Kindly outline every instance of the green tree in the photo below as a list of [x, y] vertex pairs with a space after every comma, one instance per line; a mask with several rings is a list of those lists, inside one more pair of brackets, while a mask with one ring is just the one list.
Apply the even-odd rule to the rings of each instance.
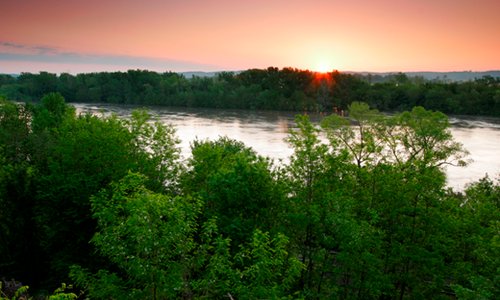
[[[202, 224], [198, 223], [200, 214], [203, 206], [202, 201], [186, 197], [172, 197], [152, 192], [145, 187], [146, 177], [132, 173], [91, 199], [93, 215], [98, 220], [98, 231], [91, 240], [98, 250], [116, 265], [116, 271], [102, 269], [94, 274], [86, 269], [76, 266], [72, 268], [72, 276], [80, 286], [84, 287], [90, 296], [96, 298], [115, 298], [126, 299], [149, 298], [154, 299], [177, 298], [208, 298], [235, 297], [240, 299], [275, 298], [287, 295], [288, 290], [301, 269], [301, 264], [286, 252], [287, 240], [282, 234], [270, 239], [269, 234], [256, 230], [251, 241], [241, 246], [241, 250], [233, 256], [229, 252], [230, 240], [219, 236], [214, 218]], [[203, 229], [198, 236], [197, 231], [200, 225]]]
[[222, 137], [214, 141], [195, 141], [192, 146], [192, 157], [188, 163], [188, 171], [183, 178], [183, 190], [187, 193], [198, 197], [205, 203], [203, 214], [204, 218], [209, 219], [215, 217], [221, 234], [231, 239], [235, 245], [250, 241], [253, 231], [258, 228], [264, 231], [269, 231], [276, 223], [276, 217], [279, 213], [279, 207], [282, 196], [274, 181], [274, 176], [270, 169], [270, 161], [258, 155], [251, 149], [236, 141], [225, 137]]
[[348, 120], [335, 116], [326, 118], [323, 123], [330, 144], [337, 146], [338, 151], [346, 152], [357, 168], [354, 173], [356, 185], [353, 189], [354, 211], [357, 219], [364, 220], [376, 228], [383, 238], [379, 257], [383, 262], [383, 271], [390, 279], [391, 284], [380, 290], [384, 296], [403, 298], [408, 295], [415, 297], [433, 297], [446, 287], [445, 283], [447, 275], [444, 267], [449, 237], [447, 231], [449, 227], [442, 202], [445, 197], [445, 176], [442, 166], [448, 164], [466, 165], [464, 158], [466, 154], [461, 145], [453, 140], [448, 128], [449, 124], [446, 115], [416, 107], [411, 111], [384, 118], [364, 104], [354, 102], [350, 107]]
[[459, 299], [497, 299], [500, 295], [499, 276], [500, 262], [500, 242], [498, 233], [500, 228], [500, 184], [497, 178], [496, 182], [486, 177], [469, 185], [465, 190], [463, 197], [455, 197], [455, 210], [448, 213], [452, 223], [452, 232], [455, 243], [450, 251], [450, 260], [453, 261], [451, 270], [453, 279], [452, 288]]
[[385, 286], [387, 281], [382, 274], [380, 258], [377, 256], [381, 246], [378, 231], [371, 224], [362, 219], [357, 218], [355, 211], [357, 198], [355, 190], [357, 186], [353, 172], [357, 167], [350, 162], [349, 150], [341, 148], [339, 143], [325, 144], [320, 139], [320, 130], [304, 116], [298, 116], [297, 121], [297, 129], [291, 132], [289, 140], [294, 150], [287, 173], [289, 189], [289, 204], [287, 208], [287, 224], [297, 253], [306, 267], [303, 271], [297, 288], [304, 291], [307, 298], [347, 298], [351, 297], [364, 298], [377, 297]]
[[32, 106], [33, 112], [33, 122], [32, 126], [35, 131], [49, 130], [60, 126], [65, 118], [73, 118], [75, 113], [74, 108], [66, 104], [64, 99], [61, 94], [57, 93], [51, 93], [42, 97], [40, 104], [36, 106]]
[[149, 123], [151, 116], [145, 112], [134, 112], [130, 120], [121, 120], [114, 116], [109, 117], [86, 115], [75, 116], [73, 108], [67, 106], [59, 95], [48, 95], [40, 105], [33, 108], [33, 125], [35, 129], [31, 140], [33, 161], [36, 170], [34, 196], [35, 202], [32, 207], [41, 245], [48, 265], [46, 268], [51, 274], [45, 278], [54, 284], [63, 281], [67, 274], [69, 265], [77, 262], [83, 265], [99, 265], [99, 260], [88, 243], [95, 230], [95, 221], [91, 218], [89, 198], [113, 181], [122, 178], [130, 170], [143, 172], [149, 178], [148, 186], [156, 191], [175, 190], [177, 174], [179, 167], [175, 160], [179, 159], [177, 144], [173, 129], [158, 122]]
[[[354, 102], [348, 107], [349, 119], [336, 115], [332, 115], [326, 118], [322, 122], [322, 126], [325, 130], [331, 144], [335, 151], [340, 151], [349, 155], [354, 161], [358, 168], [364, 167], [370, 165], [376, 164], [378, 159], [382, 159], [380, 154], [382, 150], [381, 144], [376, 135], [377, 126], [380, 123], [381, 117], [378, 111], [370, 109], [367, 104], [359, 102]], [[352, 121], [356, 126], [350, 126]]]
[[151, 178], [149, 183], [154, 190], [164, 190], [177, 191], [178, 178], [182, 170], [180, 162], [180, 150], [178, 146], [180, 141], [175, 134], [175, 130], [172, 126], [166, 125], [145, 110], [134, 110], [129, 120], [120, 120], [130, 133], [132, 140], [131, 146], [133, 147], [133, 160], [135, 161], [137, 170]]
[[12, 103], [0, 97], [0, 232], [0, 273], [11, 278], [23, 278], [31, 283], [38, 280], [40, 263], [39, 258], [31, 253], [40, 251], [36, 239], [36, 234], [33, 229], [33, 213], [32, 208], [34, 204], [33, 193], [33, 186], [34, 170], [31, 164], [32, 160], [29, 145], [31, 115], [29, 110], [23, 105]]
[[201, 207], [200, 202], [178, 197], [173, 198], [160, 194], [156, 194], [146, 189], [144, 185], [146, 179], [138, 175], [130, 174], [116, 184], [112, 185], [110, 189], [92, 198], [92, 206], [93, 216], [97, 219], [99, 231], [95, 234], [92, 240], [101, 254], [108, 258], [126, 274], [127, 278], [120, 278], [118, 274], [102, 270], [97, 273], [95, 277], [85, 273], [82, 269], [74, 268], [74, 277], [79, 283], [90, 282], [89, 288], [90, 296], [98, 298], [118, 298], [127, 299], [148, 298], [155, 299], [174, 298], [179, 295], [184, 288], [183, 276], [185, 261], [195, 246], [193, 236], [196, 229], [196, 218]]

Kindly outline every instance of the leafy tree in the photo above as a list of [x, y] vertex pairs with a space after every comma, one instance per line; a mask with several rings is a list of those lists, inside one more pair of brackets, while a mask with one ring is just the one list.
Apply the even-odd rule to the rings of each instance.
[[70, 106], [66, 105], [65, 101], [61, 94], [57, 93], [51, 93], [44, 96], [41, 100], [40, 105], [32, 107], [33, 111], [33, 122], [32, 126], [34, 131], [50, 130], [60, 126], [65, 118], [73, 118], [75, 113], [74, 108]]
[[0, 96], [0, 144], [2, 148], [2, 152], [10, 162], [17, 163], [25, 162], [28, 156], [27, 142], [30, 131], [31, 114], [29, 110], [24, 106], [13, 103]]
[[[127, 274], [128, 278], [122, 279], [116, 274], [105, 271], [98, 272], [95, 278], [98, 289], [90, 289], [90, 295], [99, 298], [114, 298], [114, 297], [135, 299], [140, 298], [172, 298], [179, 294], [183, 287], [184, 261], [195, 246], [193, 238], [193, 234], [196, 229], [196, 218], [201, 207], [199, 201], [191, 201], [187, 199], [175, 198], [153, 193], [147, 190], [144, 185], [145, 178], [130, 173], [118, 184], [113, 185], [109, 191], [102, 192], [92, 199], [92, 207], [93, 215], [98, 221], [99, 230], [92, 239], [101, 254], [108, 258]], [[91, 280], [77, 277], [86, 275], [80, 274], [76, 277], [79, 282]], [[73, 271], [83, 273], [80, 268]], [[131, 281], [131, 285], [126, 284]]]
[[[336, 115], [332, 115], [326, 118], [322, 122], [322, 126], [326, 129], [328, 137], [332, 146], [339, 147], [336, 151], [342, 151], [349, 154], [359, 168], [369, 165], [377, 163], [377, 159], [380, 159], [380, 153], [382, 149], [380, 142], [377, 138], [376, 133], [378, 122], [381, 118], [377, 110], [371, 110], [367, 104], [358, 102], [353, 102], [349, 107], [349, 119]], [[352, 120], [356, 126], [350, 126]]]
[[468, 163], [464, 159], [468, 153], [463, 149], [461, 144], [454, 141], [449, 129], [449, 124], [447, 116], [442, 113], [429, 111], [421, 107], [414, 107], [411, 112], [404, 112], [396, 116], [397, 126], [403, 131], [396, 137], [401, 141], [398, 145], [403, 147], [405, 159], [397, 158], [398, 154], [397, 149], [392, 148], [391, 150], [394, 155], [395, 159], [400, 161], [404, 160], [408, 163], [413, 164], [421, 163], [426, 167], [439, 167], [448, 164], [455, 164], [460, 166], [464, 166]]
[[[376, 265], [383, 261], [383, 273], [389, 276], [391, 284], [387, 285], [383, 278], [378, 283], [382, 295], [401, 298], [408, 294], [420, 297], [429, 297], [436, 294], [445, 284], [446, 273], [435, 270], [443, 270], [446, 248], [444, 244], [448, 239], [446, 231], [449, 225], [445, 220], [441, 202], [444, 197], [445, 176], [440, 166], [451, 163], [465, 164], [464, 157], [466, 153], [459, 144], [453, 141], [448, 129], [448, 122], [445, 115], [428, 111], [420, 107], [392, 117], [382, 117], [362, 103], [354, 102], [350, 107], [349, 120], [336, 116], [327, 117], [323, 122], [330, 144], [337, 148], [336, 153], [346, 153], [356, 167], [352, 173], [356, 180], [352, 192], [354, 203], [352, 211], [357, 219], [367, 221], [372, 231], [371, 238], [376, 237], [378, 232], [382, 238], [380, 248], [376, 247], [369, 253], [374, 256], [371, 262]], [[424, 278], [431, 278], [430, 283]]]
[[[58, 129], [54, 145], [50, 146], [46, 155], [47, 167], [37, 178], [37, 221], [42, 229], [44, 247], [54, 260], [53, 266], [60, 264], [60, 271], [65, 273], [68, 264], [78, 257], [78, 261], [88, 259], [87, 255], [78, 255], [77, 253], [92, 253], [87, 243], [96, 228], [90, 216], [90, 205], [89, 198], [112, 181], [121, 178], [130, 170], [138, 170], [149, 176], [149, 187], [159, 190], [167, 189], [166, 183], [171, 189], [175, 185], [176, 171], [177, 167], [174, 162], [178, 157], [178, 151], [175, 147], [177, 142], [172, 129], [158, 123], [148, 124], [148, 115], [144, 113], [135, 113], [130, 121], [125, 122], [113, 117], [103, 119], [87, 115], [65, 121]], [[66, 244], [67, 240], [72, 240], [74, 244]]]
[[39, 274], [39, 258], [31, 253], [40, 251], [35, 238], [36, 234], [33, 229], [33, 213], [31, 209], [34, 204], [32, 192], [34, 174], [34, 170], [30, 163], [31, 157], [29, 147], [30, 128], [31, 116], [30, 112], [25, 106], [16, 104], [5, 100], [0, 97], [0, 230], [0, 274], [16, 278], [22, 277], [29, 281], [37, 281]]
[[[89, 198], [112, 181], [121, 178], [130, 170], [140, 171], [149, 177], [148, 186], [155, 190], [176, 191], [176, 182], [181, 166], [178, 162], [179, 152], [173, 129], [158, 122], [151, 123], [149, 114], [145, 112], [135, 112], [130, 120], [120, 120], [114, 116], [102, 117], [87, 115], [76, 116], [73, 108], [67, 105], [60, 94], [49, 94], [37, 105], [18, 105], [2, 100], [0, 107], [0, 157], [5, 163], [1, 167], [0, 206], [4, 209], [0, 227], [9, 229], [1, 232], [6, 251], [2, 251], [1, 269], [3, 274], [26, 279], [37, 289], [42, 279], [49, 286], [65, 279], [70, 264], [77, 262], [87, 266], [100, 264], [98, 257], [94, 255], [88, 241], [95, 230], [95, 222], [91, 219]], [[15, 236], [23, 236], [24, 240], [18, 241]], [[33, 251], [39, 254], [30, 255]]]
[[455, 211], [450, 211], [449, 216], [453, 225], [453, 235], [455, 243], [450, 250], [450, 258], [453, 262], [452, 275], [454, 280], [451, 287], [459, 299], [496, 299], [500, 294], [499, 278], [500, 258], [500, 246], [498, 232], [500, 224], [500, 201], [500, 185], [497, 178], [496, 182], [486, 177], [469, 185], [465, 190], [463, 197], [455, 197]]
[[180, 156], [180, 149], [177, 147], [180, 141], [175, 135], [175, 129], [171, 126], [164, 124], [145, 110], [136, 110], [132, 112], [131, 120], [121, 120], [130, 133], [132, 139], [133, 157], [137, 170], [146, 175], [150, 178], [150, 185], [155, 185], [153, 190], [166, 190], [175, 191], [177, 188], [177, 180], [182, 168], [179, 162]]
[[387, 281], [381, 274], [381, 262], [377, 255], [381, 248], [378, 231], [364, 220], [357, 220], [355, 213], [355, 193], [356, 185], [352, 172], [355, 166], [350, 163], [348, 151], [340, 149], [338, 144], [327, 145], [320, 141], [318, 128], [311, 124], [307, 117], [301, 116], [297, 118], [297, 129], [291, 132], [289, 140], [294, 150], [287, 173], [289, 184], [289, 198], [287, 224], [298, 255], [306, 266], [297, 287], [309, 298], [347, 298], [351, 295], [355, 295], [359, 298], [374, 297], [380, 294]]
[[195, 237], [198, 226], [197, 221], [202, 208], [202, 201], [181, 197], [172, 197], [151, 192], [145, 188], [146, 177], [135, 174], [130, 174], [92, 199], [93, 216], [97, 219], [99, 228], [92, 240], [102, 254], [110, 259], [118, 267], [117, 271], [102, 269], [94, 274], [78, 266], [72, 267], [72, 276], [80, 286], [84, 286], [91, 297], [132, 299], [141, 298], [161, 299], [165, 298], [230, 297], [234, 296], [243, 299], [252, 299], [264, 297], [276, 298], [284, 296], [300, 270], [301, 266], [297, 260], [289, 257], [285, 249], [287, 241], [283, 235], [277, 235], [272, 241], [268, 234], [260, 231], [255, 232], [251, 243], [243, 247], [233, 258], [228, 251], [230, 240], [218, 237], [217, 228], [213, 219], [205, 222], [199, 239]]
[[203, 213], [205, 219], [217, 218], [217, 223], [221, 234], [231, 239], [235, 245], [247, 242], [251, 239], [253, 231], [258, 228], [264, 231], [270, 230], [276, 222], [276, 217], [279, 213], [279, 206], [282, 195], [274, 182], [273, 174], [270, 170], [270, 162], [239, 142], [222, 137], [215, 141], [195, 141], [192, 146], [192, 156], [188, 164], [189, 171], [185, 175], [183, 181], [184, 191], [199, 198], [205, 203]]

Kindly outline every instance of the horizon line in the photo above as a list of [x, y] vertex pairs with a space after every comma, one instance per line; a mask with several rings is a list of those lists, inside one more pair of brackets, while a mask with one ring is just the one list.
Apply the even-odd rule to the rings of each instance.
[[160, 71], [144, 68], [130, 68], [126, 70], [111, 70], [101, 71], [79, 72], [65, 72], [67, 71], [55, 72], [41, 70], [34, 72], [27, 71], [13, 72], [8, 73], [0, 72], [3, 75], [11, 75], [34, 74], [46, 73], [59, 75], [64, 74], [78, 75], [79, 74], [106, 73], [125, 73], [131, 71], [144, 71], [156, 73], [175, 73], [179, 74], [190, 73], [195, 73], [214, 74], [226, 72], [231, 73], [238, 73], [253, 70], [266, 70], [270, 68], [278, 68], [279, 70], [288, 69], [292, 69], [302, 71], [308, 71], [314, 73], [331, 73], [335, 72], [344, 73], [367, 74], [388, 74], [411, 73], [477, 73], [500, 72], [500, 68], [496, 69], [495, 68], [483, 70], [474, 70], [470, 69], [441, 71], [422, 70], [410, 71], [359, 71], [332, 69], [331, 71], [323, 72], [313, 70], [306, 68], [304, 69], [290, 66], [282, 67], [269, 66], [264, 68], [251, 68], [235, 70], [223, 70], [206, 71], [200, 70], [178, 71], [174, 71], [170, 70]]

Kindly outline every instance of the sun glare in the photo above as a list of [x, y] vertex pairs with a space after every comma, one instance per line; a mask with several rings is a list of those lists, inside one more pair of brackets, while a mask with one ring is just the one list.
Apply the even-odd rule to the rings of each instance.
[[325, 61], [319, 61], [315, 66], [313, 70], [320, 73], [325, 73], [333, 71], [334, 68], [331, 62]]

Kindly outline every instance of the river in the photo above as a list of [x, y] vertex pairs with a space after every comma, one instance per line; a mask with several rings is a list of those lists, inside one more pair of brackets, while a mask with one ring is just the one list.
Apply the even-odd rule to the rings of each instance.
[[[259, 154], [286, 161], [293, 151], [285, 141], [289, 131], [294, 125], [294, 114], [285, 112], [230, 110], [191, 108], [147, 107], [151, 112], [157, 115], [161, 121], [174, 126], [181, 141], [180, 146], [184, 157], [188, 157], [190, 153], [190, 143], [196, 139], [216, 139], [220, 136], [226, 136], [243, 142], [254, 149]], [[500, 177], [500, 119], [494, 118], [466, 117], [450, 117], [451, 132], [455, 140], [462, 143], [470, 153], [469, 158], [473, 161], [466, 167], [447, 167], [448, 185], [456, 190], [462, 190], [466, 184], [483, 177], [487, 174], [493, 179]], [[79, 113], [85, 112], [109, 114], [113, 113], [122, 117], [129, 117], [132, 111], [137, 106], [128, 106], [104, 104], [91, 104], [73, 103]], [[318, 120], [318, 116], [312, 116], [313, 121]]]

